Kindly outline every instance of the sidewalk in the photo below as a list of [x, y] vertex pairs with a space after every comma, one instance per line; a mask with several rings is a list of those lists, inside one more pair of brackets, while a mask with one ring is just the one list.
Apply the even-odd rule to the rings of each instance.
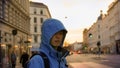
[[76, 62], [77, 63], [70, 63], [69, 67], [67, 68], [113, 68], [113, 67], [102, 64], [91, 62], [84, 62], [80, 63]]
[[[11, 64], [9, 63], [7, 58], [3, 58], [3, 60], [2, 67], [0, 65], [0, 68], [7, 68], [11, 68]], [[19, 62], [19, 61], [18, 57], [16, 63], [16, 68], [22, 68], [22, 66]]]
[[120, 64], [119, 66], [120, 62], [119, 59], [120, 61], [120, 55], [105, 55], [101, 54], [99, 57], [99, 55], [91, 54], [79, 54], [81, 55], [77, 54], [73, 54], [75, 55], [68, 56], [69, 66], [69, 68], [120, 68]]
[[22, 67], [21, 63], [20, 63], [18, 58], [17, 57], [16, 68], [22, 68]]

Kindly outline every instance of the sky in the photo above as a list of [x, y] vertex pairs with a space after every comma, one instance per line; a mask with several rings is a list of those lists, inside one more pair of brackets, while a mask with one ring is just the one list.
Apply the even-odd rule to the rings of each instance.
[[108, 6], [115, 0], [31, 0], [31, 1], [43, 3], [48, 6], [48, 8], [53, 19], [54, 18], [59, 19], [65, 26], [68, 31], [68, 33], [67, 33], [65, 41], [69, 42], [67, 43], [82, 42], [83, 40], [83, 31], [85, 28], [89, 28], [92, 24], [96, 22], [97, 19], [100, 14], [100, 10], [103, 10], [103, 14], [104, 14], [108, 13], [106, 11], [108, 10]]

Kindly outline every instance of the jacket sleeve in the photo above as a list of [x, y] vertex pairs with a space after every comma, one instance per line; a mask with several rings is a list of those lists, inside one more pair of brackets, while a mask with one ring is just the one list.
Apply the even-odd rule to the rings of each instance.
[[29, 62], [27, 66], [29, 68], [44, 68], [44, 63], [42, 57], [38, 55], [37, 55], [33, 57], [32, 57]]

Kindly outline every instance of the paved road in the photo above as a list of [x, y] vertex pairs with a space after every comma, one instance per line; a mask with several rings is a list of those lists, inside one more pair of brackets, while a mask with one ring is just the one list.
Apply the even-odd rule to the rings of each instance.
[[[67, 57], [68, 65], [69, 63], [69, 68], [120, 68], [120, 55], [102, 55], [101, 54], [100, 59], [98, 55], [86, 54], [87, 55], [83, 54], [74, 54], [72, 55]], [[22, 68], [21, 64], [19, 63], [19, 59], [17, 62], [16, 68]]]
[[86, 54], [87, 55], [83, 54], [79, 55], [80, 54], [74, 54], [72, 55], [67, 57], [67, 61], [69, 62], [69, 68], [120, 68], [120, 55], [102, 55], [99, 57], [98, 55]]
[[16, 66], [16, 68], [23, 68], [21, 64], [21, 62], [20, 64], [18, 59]]

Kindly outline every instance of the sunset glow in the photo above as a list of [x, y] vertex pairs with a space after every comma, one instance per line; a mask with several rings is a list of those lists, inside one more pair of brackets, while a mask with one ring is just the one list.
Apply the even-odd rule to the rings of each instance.
[[52, 18], [56, 18], [62, 21], [65, 26], [68, 30], [68, 35], [67, 33], [66, 41], [70, 43], [77, 42], [75, 41], [81, 42], [83, 41], [82, 37], [82, 33], [84, 29], [84, 28], [88, 28], [95, 22], [96, 22], [97, 19], [100, 14], [100, 10], [103, 10], [103, 13], [106, 13], [107, 10], [109, 5], [111, 4], [109, 3], [111, 3], [115, 0], [68, 0], [70, 1], [66, 0], [32, 0], [30, 1], [45, 3], [43, 4], [47, 5], [51, 14]]

